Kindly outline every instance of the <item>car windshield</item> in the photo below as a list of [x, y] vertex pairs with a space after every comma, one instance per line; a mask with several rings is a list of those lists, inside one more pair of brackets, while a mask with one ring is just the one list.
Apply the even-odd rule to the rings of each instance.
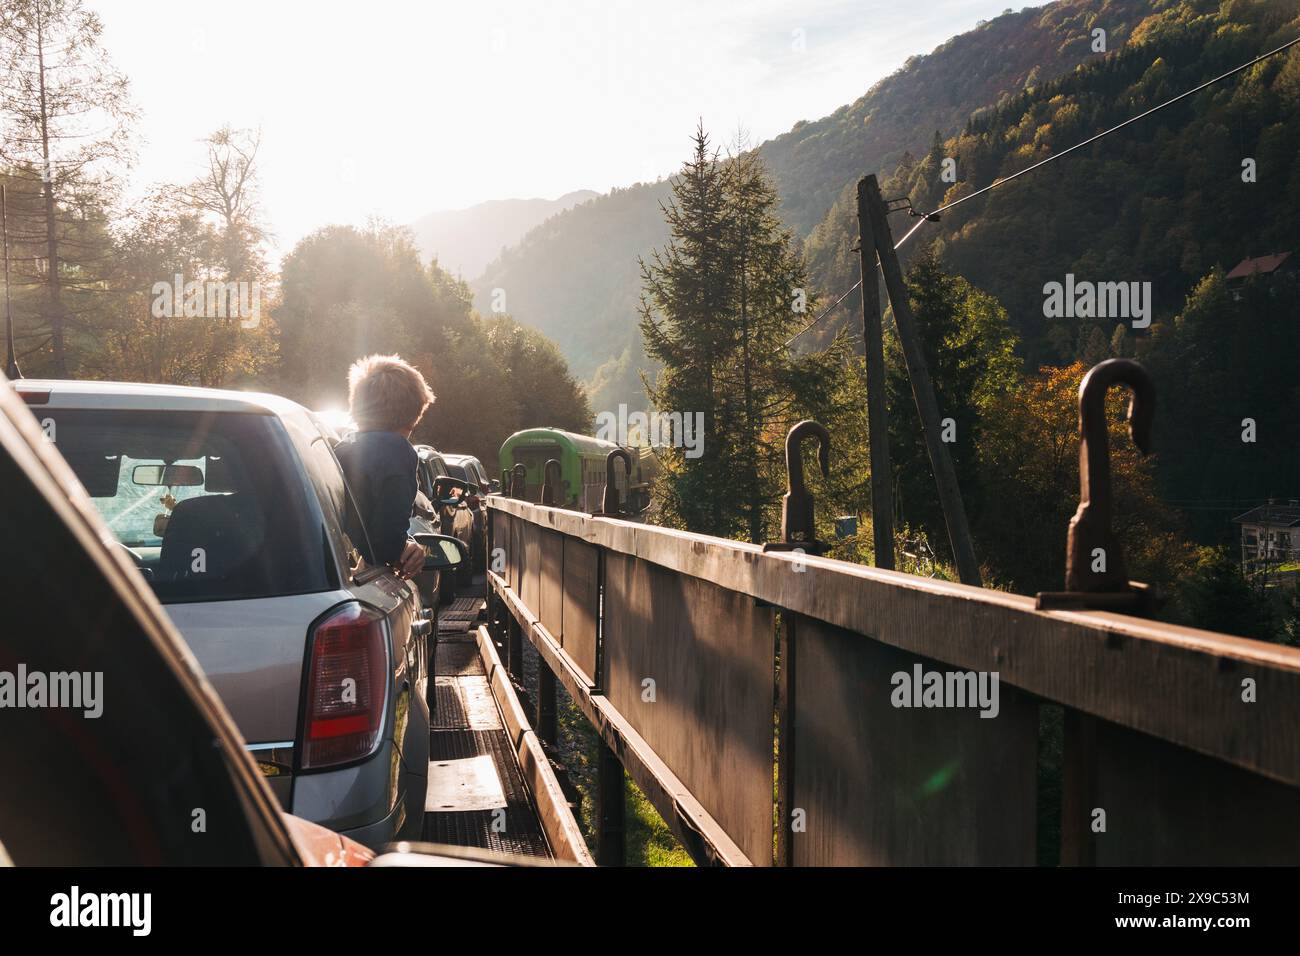
[[41, 416], [53, 420], [53, 442], [74, 469], [98, 511], [164, 603], [258, 598], [327, 590], [332, 585], [319, 512], [311, 506], [288, 438], [274, 416], [249, 413], [210, 413], [139, 410], [48, 409]]

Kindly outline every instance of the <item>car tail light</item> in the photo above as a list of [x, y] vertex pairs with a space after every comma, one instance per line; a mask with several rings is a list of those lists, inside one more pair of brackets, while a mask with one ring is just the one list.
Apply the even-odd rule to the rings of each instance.
[[304, 706], [302, 768], [306, 770], [350, 762], [369, 756], [379, 745], [387, 699], [389, 662], [388, 647], [382, 614], [354, 602], [337, 609], [315, 626], [311, 639], [310, 665]]

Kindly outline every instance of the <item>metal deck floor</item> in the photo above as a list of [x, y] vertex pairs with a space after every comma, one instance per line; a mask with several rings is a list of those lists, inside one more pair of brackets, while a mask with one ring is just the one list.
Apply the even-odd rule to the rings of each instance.
[[431, 842], [548, 858], [552, 855], [532, 805], [512, 747], [487, 683], [487, 677], [472, 630], [483, 611], [482, 598], [458, 598], [438, 614], [438, 638], [433, 665], [429, 787], [422, 838]]

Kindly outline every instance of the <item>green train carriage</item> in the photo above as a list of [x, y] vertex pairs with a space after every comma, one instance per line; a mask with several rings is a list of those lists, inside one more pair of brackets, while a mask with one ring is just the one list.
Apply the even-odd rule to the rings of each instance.
[[600, 509], [606, 480], [606, 460], [610, 451], [623, 446], [632, 456], [632, 470], [630, 486], [622, 462], [615, 462], [615, 483], [631, 514], [641, 514], [649, 508], [653, 483], [659, 469], [658, 459], [649, 447], [630, 447], [554, 428], [546, 427], [522, 430], [511, 435], [500, 447], [500, 467], [505, 472], [511, 472], [516, 464], [523, 464], [526, 472], [524, 496], [529, 502], [540, 503], [546, 461], [553, 459], [560, 463], [560, 480], [556, 497], [557, 506], [591, 513]]

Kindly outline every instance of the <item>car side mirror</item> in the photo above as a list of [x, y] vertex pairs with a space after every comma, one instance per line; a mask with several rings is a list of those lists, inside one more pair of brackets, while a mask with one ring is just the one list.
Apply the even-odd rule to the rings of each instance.
[[456, 568], [468, 560], [469, 556], [466, 546], [456, 537], [432, 533], [418, 533], [412, 536], [417, 543], [424, 548], [426, 555], [424, 570], [444, 570]]
[[501, 493], [502, 489], [502, 485], [500, 479], [489, 479], [489, 485], [490, 493], [497, 494]]

